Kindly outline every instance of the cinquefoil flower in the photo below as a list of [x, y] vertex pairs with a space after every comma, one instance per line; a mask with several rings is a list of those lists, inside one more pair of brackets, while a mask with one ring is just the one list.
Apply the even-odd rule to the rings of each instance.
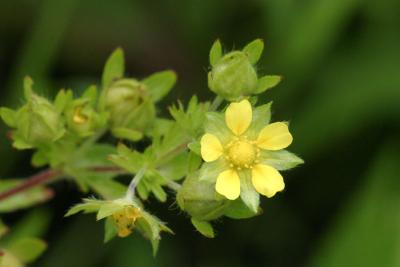
[[215, 128], [214, 134], [207, 132], [201, 139], [201, 154], [204, 161], [209, 162], [219, 161], [223, 167], [221, 171], [217, 176], [215, 188], [218, 193], [231, 200], [238, 198], [241, 193], [241, 176], [251, 175], [251, 184], [257, 192], [268, 197], [272, 197], [278, 192], [283, 190], [285, 186], [282, 176], [276, 168], [266, 163], [270, 161], [268, 153], [281, 150], [289, 146], [293, 139], [285, 122], [277, 122], [266, 125], [264, 124], [260, 127], [259, 123], [261, 114], [254, 114], [256, 119], [253, 118], [253, 112], [251, 104], [247, 99], [240, 102], [236, 103], [231, 103], [226, 110], [225, 115], [225, 123], [228, 129], [219, 129]]

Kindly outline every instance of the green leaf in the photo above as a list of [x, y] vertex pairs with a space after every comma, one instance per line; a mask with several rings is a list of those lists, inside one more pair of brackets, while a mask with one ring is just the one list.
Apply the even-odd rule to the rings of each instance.
[[262, 93], [267, 90], [274, 87], [279, 84], [282, 79], [282, 77], [277, 75], [267, 75], [258, 79], [257, 85], [257, 89], [254, 92], [254, 94], [258, 94]]
[[0, 116], [1, 118], [7, 126], [14, 128], [16, 127], [16, 112], [13, 110], [5, 107], [1, 107], [0, 110]]
[[300, 164], [303, 164], [304, 162], [303, 160], [294, 154], [286, 150], [272, 151], [265, 150], [261, 150], [260, 157], [260, 162], [267, 165], [271, 166], [278, 170], [287, 170], [295, 167]]
[[257, 63], [260, 58], [264, 48], [264, 43], [262, 39], [256, 39], [245, 46], [242, 51], [247, 54], [248, 58], [252, 65], [253, 64]]
[[215, 65], [222, 56], [222, 47], [219, 39], [217, 39], [213, 44], [210, 50], [209, 56], [210, 64], [211, 66], [215, 66]]
[[47, 244], [43, 241], [39, 239], [35, 238], [24, 238], [16, 241], [11, 244], [10, 245], [8, 249], [13, 254], [24, 263], [29, 263], [33, 261], [43, 253], [47, 247]]
[[[1, 201], [0, 202], [0, 212], [9, 212], [30, 207], [37, 204], [45, 201], [52, 197], [53, 195], [52, 191], [42, 186], [39, 186], [13, 195]], [[19, 185], [24, 180], [18, 179], [5, 179], [7, 180], [2, 179], [0, 182], [0, 192], [6, 191]]]
[[192, 218], [191, 221], [193, 225], [200, 233], [206, 237], [210, 238], [214, 238], [215, 236], [215, 234], [212, 226], [209, 222], [205, 221], [195, 220], [197, 219]]
[[107, 60], [105, 65], [104, 68], [102, 78], [102, 84], [103, 88], [105, 88], [109, 87], [112, 82], [116, 79], [122, 78], [124, 74], [124, 53], [122, 49], [121, 48], [117, 48], [110, 56]]
[[117, 230], [112, 219], [110, 218], [106, 218], [105, 222], [105, 226], [104, 243], [110, 242], [109, 241], [112, 239], [117, 235]]
[[244, 203], [249, 209], [255, 213], [257, 213], [259, 208], [259, 200], [260, 196], [259, 195], [255, 190], [252, 184], [251, 179], [251, 173], [248, 171], [241, 171], [240, 173], [239, 171], [240, 181], [240, 187], [241, 189], [240, 196]]
[[142, 81], [146, 86], [147, 90], [150, 94], [151, 98], [154, 102], [157, 102], [167, 95], [174, 85], [176, 81], [177, 77], [175, 72], [170, 70], [166, 70], [168, 71], [163, 71], [155, 73], [151, 75]]
[[105, 200], [106, 199], [110, 200], [119, 198], [123, 196], [124, 196], [125, 192], [126, 192], [127, 188], [126, 186], [118, 182], [108, 178], [106, 175], [105, 179], [98, 175], [94, 176], [87, 176], [86, 181], [89, 186], [90, 187], [98, 194], [102, 196]]
[[112, 130], [112, 134], [117, 138], [124, 139], [135, 142], [141, 140], [143, 137], [143, 133], [139, 131], [131, 129], [125, 128], [113, 128]]
[[224, 215], [230, 218], [235, 219], [245, 219], [253, 217], [259, 214], [257, 213], [259, 212], [255, 212], [252, 210], [247, 206], [245, 204], [242, 199], [237, 199], [233, 201], [230, 201], [228, 206], [225, 209], [225, 213]]

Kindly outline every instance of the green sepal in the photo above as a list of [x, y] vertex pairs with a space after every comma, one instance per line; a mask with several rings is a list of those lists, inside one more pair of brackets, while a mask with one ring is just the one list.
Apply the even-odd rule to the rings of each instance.
[[262, 39], [256, 39], [245, 46], [242, 51], [247, 55], [251, 64], [253, 64], [257, 63], [260, 58], [264, 48], [264, 43]]
[[260, 132], [264, 127], [268, 125], [271, 119], [271, 108], [272, 102], [269, 102], [269, 103], [259, 106], [254, 109], [253, 110], [252, 117], [252, 121], [249, 128], [246, 133], [246, 134], [250, 139], [255, 140], [256, 140]]
[[188, 144], [188, 148], [193, 152], [198, 155], [201, 155], [201, 149], [200, 142], [198, 141], [193, 141]]
[[259, 94], [264, 92], [269, 89], [274, 87], [279, 84], [282, 79], [282, 76], [274, 75], [267, 75], [258, 79], [257, 85], [257, 89], [254, 92], [254, 94]]
[[301, 158], [294, 154], [286, 150], [271, 151], [267, 150], [261, 150], [260, 159], [260, 163], [268, 165], [275, 168], [276, 169], [281, 171], [291, 169], [299, 165], [304, 163], [304, 162]]
[[115, 128], [114, 128], [111, 130], [114, 137], [122, 139], [124, 139], [135, 142], [141, 140], [143, 137], [143, 133], [139, 131], [127, 128], [119, 127]]
[[206, 115], [206, 119], [204, 125], [204, 131], [207, 133], [217, 136], [221, 143], [223, 144], [228, 142], [232, 136], [232, 133], [226, 125], [225, 120], [225, 118], [223, 114], [215, 112], [208, 112]]
[[197, 220], [193, 218], [191, 220], [192, 225], [196, 228], [197, 232], [198, 231], [204, 236], [208, 238], [214, 238], [215, 236], [215, 234], [212, 225], [209, 223], [210, 222]]
[[117, 229], [114, 222], [111, 218], [106, 218], [104, 225], [105, 229], [104, 230], [104, 243], [106, 243], [113, 239], [117, 234]]
[[23, 82], [24, 93], [25, 99], [29, 101], [33, 92], [32, 85], [33, 87], [33, 81], [31, 77], [29, 76], [25, 76]]
[[89, 213], [93, 213], [98, 211], [101, 206], [103, 201], [94, 199], [83, 199], [83, 203], [81, 203], [77, 204], [70, 208], [64, 216], [64, 217], [68, 217], [72, 215], [74, 215], [80, 212], [83, 212], [84, 214]]
[[222, 48], [221, 43], [219, 39], [217, 39], [213, 44], [210, 50], [209, 57], [210, 64], [211, 66], [215, 66], [215, 65], [222, 56]]
[[46, 250], [47, 246], [47, 244], [43, 241], [39, 239], [31, 237], [27, 237], [25, 238], [19, 239], [9, 245], [8, 250], [14, 255], [21, 261], [24, 263], [29, 263], [33, 261], [38, 257]]
[[227, 217], [234, 219], [245, 219], [250, 218], [256, 216], [260, 213], [260, 208], [257, 213], [252, 210], [244, 203], [242, 199], [239, 198], [233, 201], [230, 201], [229, 205], [225, 208], [225, 213], [223, 214]]
[[167, 71], [161, 71], [153, 74], [143, 80], [142, 82], [146, 87], [147, 91], [149, 94], [152, 101], [156, 102], [160, 101], [163, 97], [165, 97], [175, 84], [177, 77], [176, 73], [175, 72], [170, 70], [165, 70]]
[[221, 159], [220, 159], [210, 162], [204, 162], [201, 167], [199, 171], [199, 180], [202, 181], [206, 181], [210, 183], [215, 183], [217, 178], [220, 173], [228, 169], [229, 167], [225, 160]]
[[14, 128], [16, 127], [16, 111], [13, 110], [6, 107], [1, 107], [0, 110], [0, 116], [1, 118], [7, 126]]
[[63, 112], [65, 108], [73, 99], [73, 94], [71, 90], [65, 90], [63, 89], [59, 91], [55, 98], [54, 103], [55, 108], [59, 113]]
[[103, 89], [109, 87], [111, 83], [117, 79], [122, 78], [124, 73], [124, 53], [122, 49], [121, 48], [117, 48], [109, 57], [106, 62], [104, 68], [102, 78], [102, 83]]
[[260, 196], [258, 192], [257, 192], [252, 184], [251, 177], [251, 173], [248, 171], [241, 171], [239, 172], [240, 182], [240, 196], [244, 203], [249, 209], [255, 213], [257, 213], [259, 208]]

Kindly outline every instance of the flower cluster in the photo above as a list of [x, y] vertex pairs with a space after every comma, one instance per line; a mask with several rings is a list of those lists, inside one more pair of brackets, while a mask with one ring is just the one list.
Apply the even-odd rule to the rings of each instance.
[[[125, 76], [124, 52], [119, 48], [114, 51], [105, 64], [100, 86], [91, 85], [79, 96], [74, 96], [73, 90], [61, 90], [52, 102], [32, 90], [33, 81], [28, 77], [24, 80], [25, 103], [15, 110], [4, 107], [0, 109], [0, 116], [12, 130], [10, 136], [16, 149], [34, 149], [32, 164], [36, 167], [49, 166], [47, 170], [25, 183], [8, 180], [19, 188], [3, 193], [3, 198], [27, 188], [24, 197], [15, 196], [8, 204], [7, 211], [31, 206], [49, 198], [49, 189], [44, 186], [46, 182], [65, 178], [76, 183], [83, 193], [93, 192], [97, 198], [85, 199], [67, 212], [66, 216], [82, 213], [96, 213], [96, 218], [105, 222], [105, 242], [116, 236], [123, 238], [130, 236], [134, 232], [139, 232], [152, 243], [153, 251], [157, 251], [162, 232], [173, 233], [163, 222], [147, 210], [144, 204], [153, 200], [167, 202], [169, 192], [174, 192], [177, 205], [191, 217], [191, 223], [203, 235], [210, 238], [216, 236], [211, 222], [224, 216], [237, 219], [249, 218], [260, 214], [260, 194], [269, 198], [286, 188], [281, 172], [295, 167], [303, 162], [300, 158], [285, 149], [294, 141], [286, 122], [271, 122], [271, 103], [257, 104], [257, 95], [277, 85], [281, 79], [278, 75], [259, 75], [256, 65], [261, 57], [264, 45], [260, 39], [256, 39], [242, 49], [223, 54], [221, 43], [217, 40], [213, 45], [209, 54], [211, 68], [208, 74], [208, 87], [216, 96], [213, 102], [200, 102], [194, 95], [186, 106], [179, 102], [169, 108], [170, 117], [159, 117], [156, 105], [172, 88], [176, 80], [175, 72], [168, 70], [155, 73], [142, 79]], [[133, 177], [128, 185], [121, 182], [120, 175]], [[10, 259], [14, 257], [12, 253], [6, 255]], [[31, 189], [34, 184], [39, 187]]]

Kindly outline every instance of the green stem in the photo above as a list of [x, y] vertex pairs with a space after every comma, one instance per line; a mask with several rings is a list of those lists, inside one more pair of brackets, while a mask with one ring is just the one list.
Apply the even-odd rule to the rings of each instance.
[[211, 105], [209, 109], [210, 111], [214, 111], [218, 109], [219, 105], [220, 106], [224, 99], [220, 96], [216, 96]]
[[136, 174], [131, 181], [128, 187], [126, 194], [126, 198], [129, 200], [133, 200], [135, 193], [136, 187], [144, 175], [147, 169], [146, 167], [142, 167]]

